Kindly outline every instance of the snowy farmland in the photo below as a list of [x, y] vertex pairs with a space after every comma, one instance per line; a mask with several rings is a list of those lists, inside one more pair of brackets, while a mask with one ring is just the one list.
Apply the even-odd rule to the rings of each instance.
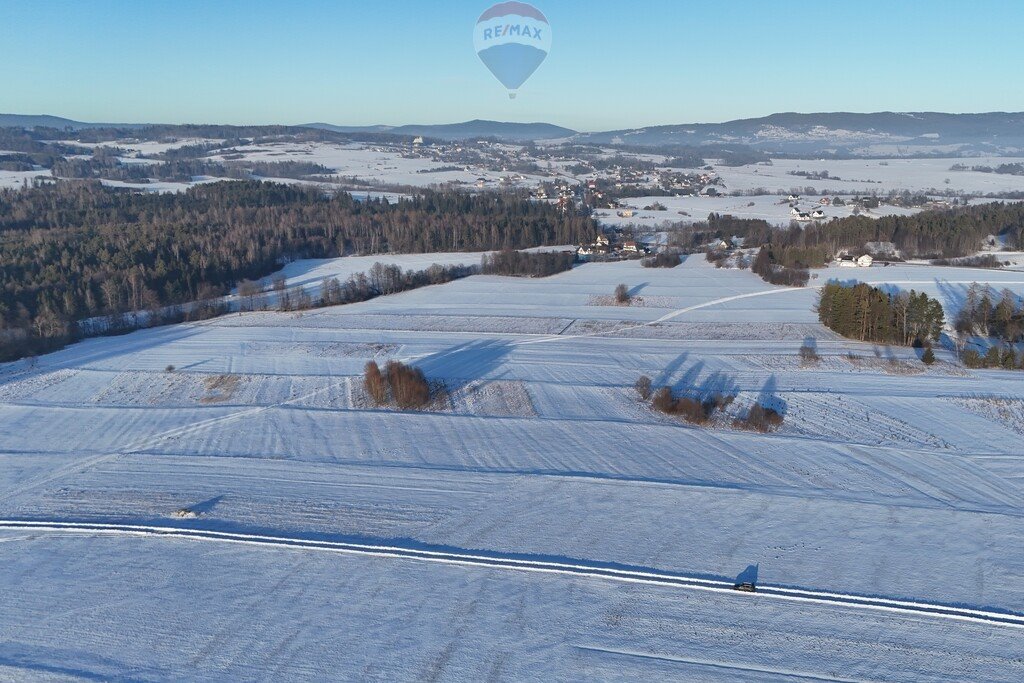
[[[783, 196], [769, 194], [753, 196], [684, 196], [672, 197], [650, 196], [625, 199], [620, 202], [624, 207], [632, 210], [632, 216], [621, 210], [603, 209], [595, 210], [594, 216], [601, 224], [615, 227], [636, 226], [652, 228], [681, 223], [691, 224], [708, 220], [709, 213], [730, 215], [737, 219], [764, 220], [773, 226], [788, 227], [794, 220], [793, 205]], [[796, 209], [808, 213], [816, 209], [823, 210], [823, 221], [855, 215], [853, 205], [831, 206], [820, 206], [817, 197], [807, 197], [796, 203]], [[859, 210], [862, 215], [873, 217], [892, 215], [910, 215], [918, 213], [918, 209], [883, 204], [869, 211]], [[656, 210], [648, 208], [661, 204], [665, 208]], [[845, 200], [851, 200], [853, 196], [847, 196]]]
[[[1022, 680], [1024, 611], [1024, 386], [1018, 373], [962, 370], [945, 350], [929, 369], [910, 350], [844, 341], [816, 323], [814, 285], [837, 277], [926, 291], [953, 311], [972, 280], [1024, 294], [1021, 272], [914, 266], [819, 271], [809, 289], [774, 288], [747, 272], [717, 269], [692, 257], [675, 269], [643, 269], [638, 262], [594, 263], [543, 280], [478, 276], [356, 304], [297, 313], [255, 312], [83, 342], [36, 360], [0, 368], [0, 678], [74, 679], [611, 680]], [[734, 395], [730, 418], [760, 400], [786, 416], [780, 431], [765, 435], [736, 430], [728, 419], [700, 429], [650, 411], [631, 387], [642, 373], [661, 385]], [[411, 362], [448, 386], [449, 397], [417, 413], [377, 408], [365, 396], [360, 375], [367, 360]], [[357, 271], [358, 263], [342, 260], [293, 264], [285, 274], [294, 283]], [[608, 305], [618, 283], [627, 284], [635, 305]], [[812, 342], [822, 359], [802, 365], [797, 349]], [[438, 260], [416, 255], [395, 259], [408, 269]], [[757, 582], [755, 595], [731, 590], [737, 579]]]

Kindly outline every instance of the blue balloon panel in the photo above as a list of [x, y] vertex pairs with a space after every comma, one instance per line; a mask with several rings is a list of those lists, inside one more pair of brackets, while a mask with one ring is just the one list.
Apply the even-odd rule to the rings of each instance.
[[534, 73], [547, 56], [546, 52], [531, 46], [514, 43], [508, 43], [485, 49], [478, 53], [480, 58], [497, 79], [509, 90], [516, 90]]

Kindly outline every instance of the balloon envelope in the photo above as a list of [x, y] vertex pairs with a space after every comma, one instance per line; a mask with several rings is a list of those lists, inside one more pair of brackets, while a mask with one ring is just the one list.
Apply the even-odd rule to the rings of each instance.
[[519, 2], [502, 2], [491, 7], [480, 16], [474, 30], [474, 43], [478, 56], [497, 79], [509, 90], [516, 90], [533, 74], [547, 56], [551, 42], [551, 30], [545, 16], [538, 10], [530, 5]]

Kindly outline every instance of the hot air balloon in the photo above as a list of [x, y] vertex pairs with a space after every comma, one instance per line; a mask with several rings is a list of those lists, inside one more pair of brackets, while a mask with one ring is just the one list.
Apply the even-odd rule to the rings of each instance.
[[551, 30], [545, 16], [538, 10], [530, 5], [520, 2], [511, 1], [498, 3], [487, 10], [480, 16], [474, 30], [474, 45], [479, 57], [496, 78], [508, 89], [510, 98], [515, 98], [517, 89], [534, 73], [547, 56], [551, 43]]

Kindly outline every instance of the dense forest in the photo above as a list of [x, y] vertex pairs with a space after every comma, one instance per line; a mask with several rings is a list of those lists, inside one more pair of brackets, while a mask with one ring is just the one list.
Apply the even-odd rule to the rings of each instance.
[[260, 161], [229, 161], [223, 162], [200, 158], [176, 157], [161, 163], [125, 163], [118, 158], [124, 151], [111, 147], [97, 147], [90, 158], [69, 157], [53, 161], [52, 172], [55, 177], [69, 179], [86, 179], [95, 178], [145, 184], [152, 178], [156, 180], [189, 183], [197, 176], [238, 179], [269, 178], [289, 178], [300, 179], [333, 174], [332, 170], [319, 164], [297, 161], [264, 162]]
[[411, 253], [511, 249], [542, 245], [584, 243], [593, 240], [597, 228], [590, 218], [564, 214], [551, 205], [498, 194], [478, 195], [426, 192], [396, 203], [369, 199], [361, 202], [342, 192], [330, 197], [319, 190], [250, 181], [226, 182], [197, 186], [178, 194], [143, 194], [106, 188], [95, 181], [80, 181], [0, 193], [0, 358], [4, 359], [55, 348], [77, 336], [76, 320], [220, 296], [241, 280], [266, 276], [286, 261], [299, 258], [394, 252]]
[[915, 291], [890, 294], [878, 288], [862, 283], [849, 287], [833, 281], [824, 286], [821, 292], [818, 307], [819, 320], [826, 326], [845, 337], [870, 342], [901, 345], [927, 345], [939, 338], [944, 319], [942, 306], [938, 301]]

